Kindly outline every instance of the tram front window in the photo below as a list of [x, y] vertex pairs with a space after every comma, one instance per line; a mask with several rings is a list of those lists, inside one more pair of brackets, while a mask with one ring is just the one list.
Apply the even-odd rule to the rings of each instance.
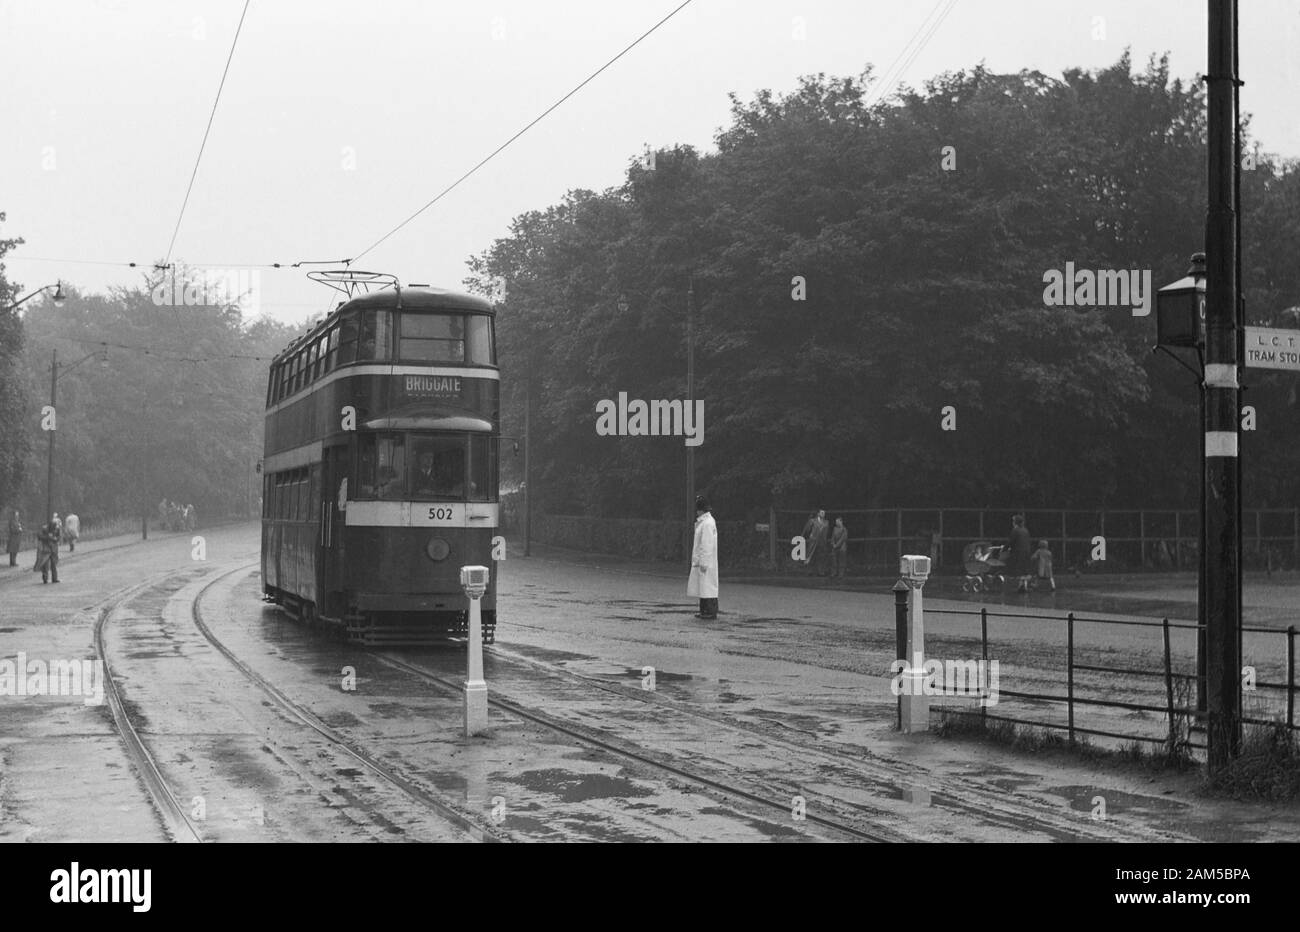
[[426, 435], [413, 435], [410, 441], [412, 453], [411, 496], [415, 500], [487, 501], [493, 500], [494, 446], [486, 435]]
[[407, 466], [405, 437], [401, 434], [369, 433], [358, 436], [358, 479], [357, 498], [364, 499], [401, 500], [405, 497], [405, 478]]

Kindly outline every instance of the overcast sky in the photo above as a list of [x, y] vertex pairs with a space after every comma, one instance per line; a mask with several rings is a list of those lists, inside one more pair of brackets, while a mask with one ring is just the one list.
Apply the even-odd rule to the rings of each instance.
[[[252, 0], [171, 259], [226, 268], [358, 255], [676, 7], [681, 0], [451, 3], [413, 0]], [[99, 263], [154, 262], [166, 255], [244, 0], [0, 0], [0, 210], [8, 215], [0, 236], [27, 240], [6, 259], [10, 278], [31, 289], [60, 278], [88, 291], [141, 280], [138, 270]], [[602, 189], [620, 183], [630, 160], [645, 147], [687, 143], [706, 151], [729, 116], [728, 91], [747, 99], [758, 89], [790, 90], [802, 73], [857, 74], [870, 62], [883, 74], [947, 4], [928, 0], [695, 0], [452, 193], [358, 262], [358, 267], [393, 273], [403, 280], [461, 288], [468, 259], [505, 234], [514, 215], [552, 205], [570, 188]], [[999, 72], [1105, 67], [1128, 46], [1139, 69], [1151, 53], [1170, 52], [1173, 72], [1189, 79], [1206, 68], [1206, 3], [1200, 0], [959, 0], [900, 77], [913, 86], [940, 72], [984, 63]], [[1300, 158], [1300, 0], [1250, 0], [1241, 4], [1242, 104], [1265, 151]], [[298, 270], [260, 271], [261, 310], [295, 323], [326, 308], [330, 294]]]

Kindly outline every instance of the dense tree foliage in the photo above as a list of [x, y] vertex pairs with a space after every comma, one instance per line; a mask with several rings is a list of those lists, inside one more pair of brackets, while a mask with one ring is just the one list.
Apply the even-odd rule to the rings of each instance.
[[[256, 502], [260, 482], [254, 468], [260, 457], [268, 360], [295, 334], [293, 329], [266, 319], [245, 321], [238, 306], [178, 306], [154, 301], [153, 280], [138, 288], [118, 289], [107, 295], [70, 294], [62, 307], [40, 302], [25, 313], [26, 336], [23, 364], [28, 402], [23, 411], [22, 430], [27, 445], [25, 481], [15, 499], [29, 516], [44, 512], [48, 435], [40, 430], [40, 408], [49, 400], [52, 353], [58, 353], [55, 511], [78, 513], [85, 519], [137, 515], [165, 498], [195, 505], [202, 518], [243, 513]], [[107, 348], [106, 362], [93, 354]], [[182, 284], [193, 273], [179, 273]]]
[[[705, 402], [705, 441], [696, 454], [697, 483], [728, 511], [821, 501], [843, 506], [1194, 507], [1199, 482], [1197, 393], [1189, 372], [1152, 351], [1156, 316], [1133, 316], [1127, 308], [1045, 307], [1044, 272], [1066, 268], [1150, 270], [1153, 290], [1185, 274], [1189, 254], [1203, 249], [1206, 181], [1204, 98], [1199, 84], [1172, 79], [1164, 59], [1135, 74], [1127, 55], [1098, 72], [994, 74], [982, 67], [945, 75], [878, 105], [866, 104], [871, 77], [807, 77], [791, 93], [732, 101], [732, 118], [709, 155], [681, 145], [630, 166], [625, 184], [602, 193], [574, 190], [559, 205], [517, 217], [508, 235], [472, 261], [471, 287], [486, 292], [502, 278], [507, 288], [499, 319], [506, 433], [520, 435], [525, 397], [532, 394], [535, 484], [541, 506], [555, 511], [653, 517], [682, 514], [685, 458], [682, 439], [597, 436], [596, 405], [603, 398], [685, 398], [688, 290], [694, 297], [696, 396]], [[1250, 323], [1265, 323], [1300, 301], [1300, 169], [1260, 156], [1243, 178], [1245, 273]], [[1247, 503], [1293, 505], [1297, 496], [1293, 377], [1250, 372], [1248, 401], [1259, 406], [1260, 429], [1248, 439]], [[957, 430], [940, 429], [944, 406], [955, 407]], [[795, 276], [806, 284], [806, 300], [792, 300]]]
[[[8, 251], [21, 243], [22, 239], [0, 239], [0, 504], [12, 500], [23, 479], [29, 436], [23, 428], [27, 418], [29, 406], [24, 393], [26, 386], [21, 364], [23, 333], [19, 309], [9, 309], [22, 296], [17, 287], [6, 278], [3, 258]], [[0, 211], [0, 224], [5, 221], [5, 214]]]

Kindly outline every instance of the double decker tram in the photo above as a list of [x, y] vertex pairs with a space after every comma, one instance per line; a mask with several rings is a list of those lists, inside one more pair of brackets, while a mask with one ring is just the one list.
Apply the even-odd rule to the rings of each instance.
[[490, 582], [481, 603], [484, 641], [495, 640], [497, 570], [492, 554], [498, 516], [499, 376], [496, 364], [493, 305], [481, 298], [419, 286], [403, 286], [393, 277], [374, 273], [317, 271], [308, 276], [342, 290], [349, 298], [272, 360], [267, 394], [261, 563], [264, 598], [309, 621], [317, 619], [342, 625], [350, 639], [365, 644], [422, 644], [467, 632], [466, 598], [459, 583], [459, 567], [474, 563], [491, 568]]

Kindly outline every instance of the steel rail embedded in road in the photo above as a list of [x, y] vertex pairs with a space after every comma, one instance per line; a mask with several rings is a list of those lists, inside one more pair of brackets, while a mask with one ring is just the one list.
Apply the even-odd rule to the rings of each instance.
[[[834, 764], [861, 770], [867, 762], [861, 757], [769, 734], [755, 726], [723, 714], [707, 711], [653, 691], [647, 691], [607, 681], [525, 656], [496, 644], [491, 650], [497, 657], [538, 668], [552, 675], [629, 699], [665, 708], [750, 737], [757, 737], [772, 745], [783, 747], [802, 755], [813, 755]], [[1111, 824], [1105, 832], [1035, 801], [1033, 808], [1039, 811], [1007, 814], [1000, 824], [1015, 828], [1034, 828], [1050, 835], [1086, 836], [1089, 840], [1112, 841], [1118, 829]], [[963, 810], [983, 818], [1000, 815], [1008, 795], [1005, 790], [989, 791], [976, 786], [959, 787], [950, 784], [942, 792], [951, 808]], [[877, 758], [872, 764], [876, 778], [905, 786], [907, 774], [903, 766]], [[1127, 833], [1132, 841], [1151, 841], [1151, 830], [1145, 828]], [[804, 791], [803, 795], [835, 800], [825, 793]]]
[[505, 838], [486, 829], [450, 805], [379, 762], [353, 744], [302, 706], [292, 700], [233, 653], [211, 630], [203, 618], [201, 606], [204, 595], [213, 587], [228, 577], [258, 564], [249, 562], [222, 573], [210, 581], [196, 594], [191, 606], [191, 617], [196, 627], [209, 643], [215, 648], [248, 679], [277, 703], [280, 708], [322, 736], [385, 782], [397, 788], [414, 800], [429, 808], [479, 841], [489, 843], [501, 842]]
[[134, 726], [113, 678], [105, 647], [104, 628], [109, 615], [118, 607], [136, 595], [175, 575], [177, 571], [169, 571], [119, 591], [98, 604], [98, 615], [94, 628], [94, 640], [97, 657], [102, 665], [105, 693], [115, 726], [124, 743], [126, 752], [143, 783], [168, 833], [174, 841], [187, 843], [204, 841], [184, 808], [170, 790], [155, 760]]
[[[725, 782], [686, 768], [596, 737], [555, 717], [529, 709], [515, 701], [503, 698], [499, 692], [491, 691], [489, 695], [489, 703], [519, 718], [526, 720], [594, 748], [714, 790], [725, 795], [789, 814], [792, 809], [788, 799], [778, 800]], [[373, 656], [390, 666], [431, 683], [457, 696], [462, 694], [461, 686], [393, 655], [375, 652]], [[807, 812], [804, 820], [862, 841], [887, 842], [892, 839]]]

